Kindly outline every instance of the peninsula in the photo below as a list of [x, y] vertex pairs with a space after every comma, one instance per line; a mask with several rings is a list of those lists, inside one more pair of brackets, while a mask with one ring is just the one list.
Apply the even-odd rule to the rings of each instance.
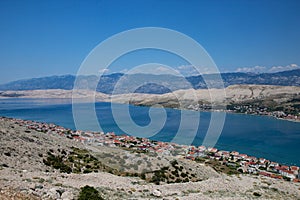
[[[272, 116], [277, 118], [290, 120], [299, 121], [300, 117], [300, 87], [296, 86], [254, 85], [233, 85], [223, 89], [218, 89], [214, 88], [209, 90], [205, 89], [196, 89], [178, 90], [163, 94], [130, 93], [128, 94], [106, 94], [89, 90], [77, 90], [77, 91], [57, 89], [37, 90], [0, 91], [0, 98], [22, 98], [67, 99], [74, 98], [83, 101], [109, 102], [131, 104], [141, 106], [155, 106], [159, 105], [164, 107], [171, 108], [184, 109], [200, 111], [210, 111], [215, 109], [230, 112]], [[211, 96], [216, 97], [211, 103]], [[222, 94], [226, 94], [224, 99]]]

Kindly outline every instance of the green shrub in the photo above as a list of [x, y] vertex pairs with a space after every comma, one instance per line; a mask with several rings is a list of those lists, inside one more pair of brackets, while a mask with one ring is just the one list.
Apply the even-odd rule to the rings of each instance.
[[254, 192], [253, 195], [257, 197], [260, 197], [262, 195], [256, 192]]
[[178, 164], [177, 160], [173, 160], [169, 163], [174, 167]]
[[187, 176], [187, 174], [185, 173], [181, 173], [181, 176], [184, 178], [188, 177]]
[[51, 166], [56, 169], [60, 169], [61, 172], [66, 173], [71, 173], [72, 171], [71, 167], [67, 166], [69, 165], [64, 164], [63, 159], [61, 156], [56, 156], [48, 152], [48, 156], [46, 160], [44, 158], [43, 160], [44, 164], [48, 166]]
[[84, 174], [91, 173], [93, 171], [90, 169], [85, 169], [83, 172]]
[[80, 192], [79, 195], [78, 200], [104, 200], [100, 195], [98, 190], [97, 190], [93, 187], [87, 185], [83, 187], [82, 187]]

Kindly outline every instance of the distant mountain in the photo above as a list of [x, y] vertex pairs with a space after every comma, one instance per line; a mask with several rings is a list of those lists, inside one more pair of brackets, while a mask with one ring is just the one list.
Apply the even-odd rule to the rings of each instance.
[[[203, 89], [208, 87], [204, 80], [205, 79], [212, 87], [217, 88], [221, 87], [220, 83], [216, 81], [217, 74], [211, 74], [200, 76], [183, 77], [170, 75], [135, 74], [126, 75], [119, 73], [106, 75], [101, 77], [96, 90], [103, 93], [108, 94], [116, 93], [114, 94], [131, 93], [139, 93], [162, 94], [181, 89], [188, 89], [192, 88], [197, 89]], [[277, 85], [284, 86], [300, 86], [300, 69], [274, 73], [250, 74], [252, 73], [222, 73], [221, 75], [225, 87], [232, 85], [241, 84]], [[66, 75], [62, 76], [54, 76], [15, 81], [6, 84], [0, 85], [0, 90], [4, 91], [11, 90], [28, 90], [51, 89], [60, 89], [69, 90], [73, 89], [74, 84], [76, 77], [73, 75]], [[77, 80], [81, 88], [87, 89], [95, 87], [95, 83], [97, 83], [98, 77], [96, 76], [79, 76]]]
[[300, 69], [295, 70], [273, 73], [251, 74], [245, 73], [230, 73], [222, 74], [222, 77], [226, 86], [238, 84], [257, 84], [270, 85], [291, 86], [300, 86]]

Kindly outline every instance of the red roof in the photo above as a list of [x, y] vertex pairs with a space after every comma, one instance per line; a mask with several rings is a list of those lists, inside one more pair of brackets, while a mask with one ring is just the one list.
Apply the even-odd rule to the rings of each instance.
[[114, 140], [114, 143], [119, 144], [120, 144], [122, 143], [118, 140]]
[[290, 170], [281, 170], [284, 172], [290, 174], [294, 174], [294, 172]]
[[276, 166], [275, 169], [278, 170], [283, 171], [284, 170], [288, 170], [290, 168], [287, 166]]
[[269, 176], [271, 176], [271, 174], [266, 172], [259, 172], [260, 175]]
[[299, 170], [299, 167], [295, 166], [291, 166], [291, 168], [290, 166], [291, 170], [295, 171]]

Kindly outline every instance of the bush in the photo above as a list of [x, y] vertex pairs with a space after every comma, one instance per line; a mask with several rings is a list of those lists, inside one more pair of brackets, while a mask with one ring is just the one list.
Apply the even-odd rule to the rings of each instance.
[[84, 174], [91, 173], [93, 171], [90, 169], [85, 169], [83, 172]]
[[10, 157], [11, 155], [11, 153], [10, 152], [6, 152], [5, 154], [4, 152], [4, 155]]
[[104, 200], [100, 195], [98, 191], [93, 187], [87, 185], [83, 187], [82, 187], [80, 192], [79, 195], [78, 200]]
[[145, 180], [146, 178], [146, 177], [145, 173], [142, 173], [141, 175], [141, 179]]
[[51, 166], [56, 169], [60, 169], [61, 172], [66, 173], [71, 173], [72, 171], [71, 167], [70, 167], [63, 163], [63, 158], [60, 156], [56, 156], [48, 152], [48, 156], [46, 160], [44, 158], [43, 160], [44, 164], [48, 166]]
[[173, 160], [169, 163], [174, 167], [178, 164], [177, 160]]
[[257, 197], [260, 197], [262, 195], [256, 192], [254, 192], [253, 195]]
[[283, 175], [283, 179], [287, 181], [291, 181], [291, 178], [284, 176]]
[[187, 174], [185, 173], [181, 173], [181, 176], [184, 178], [188, 177], [187, 176]]

